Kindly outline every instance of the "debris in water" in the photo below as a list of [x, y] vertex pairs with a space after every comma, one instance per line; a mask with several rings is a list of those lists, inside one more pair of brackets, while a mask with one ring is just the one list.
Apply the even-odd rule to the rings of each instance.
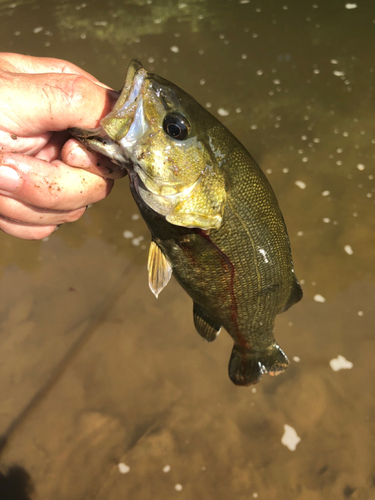
[[294, 451], [295, 451], [298, 444], [301, 440], [301, 439], [297, 434], [294, 428], [286, 424], [284, 426], [284, 434], [281, 439], [282, 444], [286, 446], [289, 450]]
[[342, 369], [350, 369], [353, 367], [353, 363], [349, 361], [344, 357], [342, 355], [338, 355], [338, 357], [331, 360], [330, 360], [329, 364], [333, 371], [338, 371]]
[[317, 293], [314, 297], [314, 300], [317, 302], [324, 303], [326, 300], [322, 295], [318, 294]]
[[126, 474], [130, 471], [130, 467], [124, 463], [119, 463], [118, 466], [119, 472], [122, 474]]

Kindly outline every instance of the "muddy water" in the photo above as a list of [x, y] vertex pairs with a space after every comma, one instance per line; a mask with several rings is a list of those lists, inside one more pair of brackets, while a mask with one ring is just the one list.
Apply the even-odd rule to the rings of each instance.
[[126, 179], [118, 182], [110, 198], [90, 208], [79, 222], [64, 226], [44, 242], [24, 242], [0, 233], [0, 416], [1, 452], [0, 499], [50, 500], [185, 499], [368, 499], [375, 498], [375, 426], [374, 422], [375, 234], [375, 136], [374, 131], [375, 11], [372, 0], [319, 2], [238, 0], [81, 2], [26, 1], [0, 2], [1, 50], [61, 58], [79, 65], [118, 90], [130, 58], [137, 57], [150, 69], [183, 87], [216, 114], [245, 145], [266, 172], [280, 202], [289, 231], [297, 274], [303, 283], [305, 299], [277, 319], [276, 337], [292, 361], [289, 370], [275, 379], [267, 376], [255, 388], [236, 388], [226, 376], [231, 341], [224, 331], [213, 345], [204, 344], [193, 329], [191, 300], [172, 281], [157, 301], [148, 290], [145, 270], [149, 237], [129, 193]]

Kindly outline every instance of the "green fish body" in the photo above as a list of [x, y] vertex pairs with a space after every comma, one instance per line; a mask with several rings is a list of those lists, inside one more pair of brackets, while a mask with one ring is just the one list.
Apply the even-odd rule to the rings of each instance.
[[214, 117], [190, 96], [173, 84], [156, 75], [147, 73], [138, 61], [133, 60], [129, 67], [123, 90], [112, 112], [103, 119], [99, 128], [94, 130], [71, 129], [72, 134], [90, 149], [110, 157], [113, 162], [127, 169], [132, 194], [152, 235], [148, 264], [149, 284], [156, 297], [168, 282], [172, 273], [183, 288], [193, 300], [194, 324], [199, 334], [209, 342], [214, 340], [223, 326], [235, 342], [229, 364], [229, 377], [237, 385], [256, 384], [264, 373], [275, 375], [285, 370], [290, 362], [275, 341], [273, 332], [276, 315], [284, 311], [302, 298], [302, 291], [294, 273], [289, 240], [283, 218], [275, 195], [263, 172], [240, 142]]

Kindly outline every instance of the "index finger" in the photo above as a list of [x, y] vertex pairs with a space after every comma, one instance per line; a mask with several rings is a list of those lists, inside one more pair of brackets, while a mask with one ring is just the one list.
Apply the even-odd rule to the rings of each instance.
[[35, 74], [36, 73], [59, 73], [80, 75], [102, 87], [110, 89], [110, 87], [102, 83], [89, 73], [74, 64], [64, 60], [55, 58], [27, 56], [15, 53], [0, 53], [0, 67], [4, 70], [19, 73]]
[[0, 76], [0, 100], [4, 105], [0, 112], [1, 127], [4, 131], [25, 137], [35, 136], [50, 131], [61, 131], [73, 127], [93, 128], [97, 126], [101, 118], [110, 112], [113, 107], [118, 96], [116, 92], [106, 89], [81, 75], [67, 73], [8, 74], [3, 72]]

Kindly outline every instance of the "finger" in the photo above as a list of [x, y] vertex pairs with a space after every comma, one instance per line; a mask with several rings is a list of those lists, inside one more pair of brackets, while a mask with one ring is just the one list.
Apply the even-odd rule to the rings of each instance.
[[108, 86], [102, 83], [90, 74], [77, 66], [65, 60], [53, 58], [27, 56], [14, 53], [0, 53], [0, 67], [6, 70], [19, 73], [63, 73], [80, 75], [105, 88], [111, 89]]
[[67, 142], [64, 145], [61, 152], [61, 158], [63, 162], [71, 166], [82, 168], [87, 170], [94, 174], [100, 175], [105, 178], [116, 179], [123, 178], [126, 174], [126, 170], [112, 163], [108, 158], [101, 154], [93, 153], [88, 150], [75, 139], [72, 139]]
[[48, 74], [14, 75], [0, 72], [0, 101], [5, 103], [0, 110], [0, 121], [2, 130], [20, 136], [28, 137], [43, 134], [49, 131], [61, 131], [73, 127], [93, 128], [97, 126], [101, 118], [107, 114], [113, 107], [117, 98], [118, 94], [95, 84], [90, 80], [80, 75], [53, 73]]
[[33, 226], [9, 221], [0, 217], [0, 229], [9, 235], [24, 239], [31, 240], [37, 240], [42, 239], [48, 236], [56, 230], [58, 226]]
[[1, 150], [16, 153], [25, 153], [33, 155], [39, 152], [49, 141], [52, 135], [52, 132], [48, 132], [34, 137], [22, 137], [13, 133], [7, 132], [0, 130], [0, 144]]
[[7, 196], [0, 196], [0, 217], [9, 221], [26, 225], [39, 225], [48, 226], [57, 225], [78, 220], [86, 211], [86, 207], [67, 211], [58, 211], [43, 209], [31, 206]]
[[17, 154], [0, 153], [0, 193], [36, 207], [55, 210], [73, 210], [101, 200], [107, 196], [113, 187], [113, 180], [106, 179], [82, 169], [71, 167], [58, 160], [49, 163], [36, 158]]
[[61, 151], [64, 144], [71, 136], [68, 131], [58, 132], [52, 133], [50, 139], [37, 153], [33, 155], [34, 157], [48, 162], [52, 162], [54, 160], [61, 158]]

